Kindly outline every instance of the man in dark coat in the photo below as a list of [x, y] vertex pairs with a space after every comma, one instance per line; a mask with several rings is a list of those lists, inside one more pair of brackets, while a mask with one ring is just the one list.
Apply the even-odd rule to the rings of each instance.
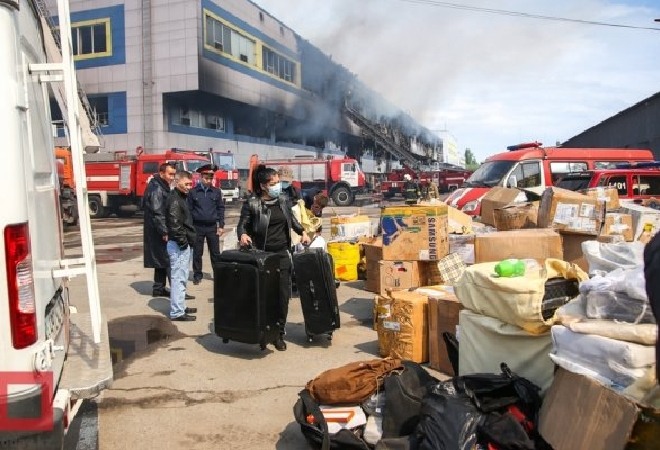
[[212, 185], [214, 173], [219, 168], [212, 164], [207, 164], [196, 170], [201, 176], [200, 183], [188, 192], [187, 199], [196, 233], [196, 238], [193, 249], [193, 284], [198, 285], [203, 278], [202, 265], [202, 260], [204, 249], [204, 242], [206, 241], [212, 261], [218, 260], [220, 254], [219, 239], [224, 233], [225, 215], [225, 206], [221, 190]]
[[170, 190], [170, 186], [174, 180], [176, 173], [175, 167], [163, 162], [159, 168], [159, 173], [154, 175], [148, 184], [144, 194], [142, 207], [144, 211], [143, 235], [144, 267], [154, 269], [153, 289], [152, 296], [169, 296], [169, 291], [166, 287], [170, 263], [166, 247], [168, 236], [166, 221], [166, 203]]
[[[644, 252], [644, 272], [645, 276], [646, 292], [650, 302], [651, 308], [658, 324], [660, 324], [660, 233], [657, 233], [646, 246]], [[656, 379], [660, 384], [660, 339], [656, 343]]]

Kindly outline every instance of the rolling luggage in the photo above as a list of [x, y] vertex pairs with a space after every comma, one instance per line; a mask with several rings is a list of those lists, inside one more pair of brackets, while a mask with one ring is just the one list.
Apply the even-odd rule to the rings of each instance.
[[314, 335], [326, 334], [331, 341], [333, 331], [340, 327], [340, 321], [332, 257], [326, 252], [319, 248], [306, 248], [303, 252], [294, 254], [293, 263], [304, 319], [306, 333], [308, 341], [312, 341]]
[[280, 330], [277, 324], [279, 295], [280, 258], [278, 254], [252, 249], [251, 250], [228, 250], [221, 253], [217, 261], [213, 261], [214, 283], [214, 331], [226, 343], [230, 340], [251, 344], [259, 344], [262, 350], [279, 336]]

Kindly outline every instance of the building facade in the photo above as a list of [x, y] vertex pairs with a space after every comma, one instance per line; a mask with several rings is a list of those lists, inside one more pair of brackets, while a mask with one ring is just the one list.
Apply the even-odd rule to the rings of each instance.
[[647, 148], [652, 150], [656, 159], [660, 159], [660, 92], [641, 101], [596, 125], [569, 139], [561, 145], [567, 147], [614, 147]]
[[399, 139], [407, 151], [427, 160], [437, 159], [440, 140], [361, 83], [349, 70], [333, 62], [330, 58], [250, 0], [149, 0], [121, 3], [110, 0], [71, 0], [73, 46], [78, 78], [96, 115], [103, 151], [125, 150], [130, 154], [140, 147], [151, 153], [171, 148], [184, 148], [198, 151], [215, 150], [233, 152], [238, 168], [247, 168], [250, 155], [259, 154], [262, 159], [304, 156], [322, 157], [346, 155], [358, 158], [366, 170], [384, 172], [388, 163], [398, 163], [343, 113], [344, 105], [350, 102], [377, 124], [396, 125]]

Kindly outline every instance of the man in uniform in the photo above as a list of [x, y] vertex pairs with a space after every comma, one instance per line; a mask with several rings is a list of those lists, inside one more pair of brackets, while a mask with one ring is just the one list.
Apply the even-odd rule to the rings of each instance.
[[202, 258], [204, 250], [204, 241], [206, 240], [212, 262], [220, 255], [219, 239], [224, 233], [224, 219], [225, 207], [221, 190], [211, 185], [218, 166], [207, 164], [196, 170], [201, 176], [199, 184], [190, 190], [187, 200], [192, 217], [196, 235], [196, 239], [193, 249], [193, 284], [198, 285], [203, 278], [202, 265]]

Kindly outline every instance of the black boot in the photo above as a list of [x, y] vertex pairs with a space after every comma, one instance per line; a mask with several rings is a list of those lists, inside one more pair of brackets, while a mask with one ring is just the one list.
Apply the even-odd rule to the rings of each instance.
[[277, 339], [273, 342], [274, 347], [279, 351], [284, 351], [288, 348], [283, 338], [284, 334], [280, 334]]

